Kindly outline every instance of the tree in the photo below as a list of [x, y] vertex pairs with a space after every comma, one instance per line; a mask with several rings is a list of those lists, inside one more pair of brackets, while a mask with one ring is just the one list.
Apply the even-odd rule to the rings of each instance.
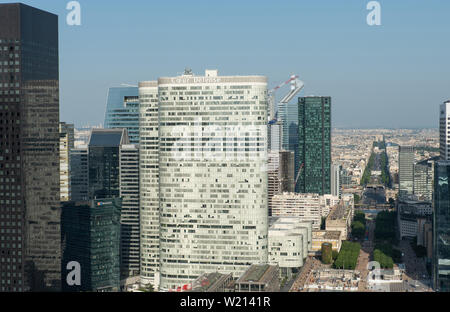
[[362, 222], [358, 221], [357, 221], [352, 224], [352, 233], [353, 237], [361, 238], [364, 237], [365, 231], [365, 226]]
[[332, 262], [332, 245], [329, 243], [323, 243], [322, 246], [322, 251], [321, 249], [322, 254], [321, 259], [322, 257], [322, 263], [327, 264], [331, 264]]

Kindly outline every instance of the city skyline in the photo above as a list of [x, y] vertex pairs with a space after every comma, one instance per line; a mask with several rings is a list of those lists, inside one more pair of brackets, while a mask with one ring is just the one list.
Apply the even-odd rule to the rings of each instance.
[[[434, 0], [407, 10], [403, 5], [369, 0], [338, 2], [287, 1], [275, 4], [267, 1], [212, 3], [205, 0], [133, 3], [66, 1], [62, 4], [4, 3], [0, 3], [0, 293], [21, 292], [188, 292], [178, 307], [230, 306], [227, 298], [190, 300], [192, 292], [230, 292], [230, 300], [241, 299], [238, 292], [267, 293], [263, 303], [271, 305], [272, 293], [347, 292], [450, 292], [450, 109], [445, 71], [448, 40], [440, 38], [446, 23], [437, 18], [448, 5]], [[259, 307], [249, 300], [242, 307]], [[420, 10], [421, 19], [413, 20]]]
[[[153, 80], [159, 77], [180, 75], [185, 67], [191, 67], [197, 75], [206, 69], [217, 68], [221, 74], [255, 74], [268, 76], [269, 89], [297, 73], [306, 84], [301, 96], [316, 95], [331, 96], [335, 104], [333, 110], [333, 128], [434, 128], [439, 117], [438, 104], [448, 100], [446, 90], [450, 78], [445, 74], [450, 64], [445, 54], [450, 44], [443, 38], [450, 22], [444, 16], [450, 4], [435, 0], [424, 2], [413, 0], [405, 4], [380, 1], [382, 8], [382, 26], [367, 26], [367, 1], [349, 1], [344, 4], [327, 1], [317, 3], [310, 1], [283, 2], [253, 1], [240, 2], [232, 1], [223, 4], [200, 1], [192, 1], [187, 4], [180, 1], [117, 3], [79, 1], [81, 5], [81, 26], [67, 26], [66, 21], [66, 4], [46, 1], [22, 1], [59, 15], [60, 35], [61, 120], [77, 124], [99, 124], [103, 122], [108, 89], [123, 84], [137, 85], [139, 81]], [[89, 109], [94, 113], [84, 114]]]

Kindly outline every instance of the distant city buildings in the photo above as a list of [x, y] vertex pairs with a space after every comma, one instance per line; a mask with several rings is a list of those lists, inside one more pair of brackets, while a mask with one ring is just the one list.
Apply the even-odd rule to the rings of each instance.
[[298, 102], [299, 124], [299, 161], [303, 166], [297, 186], [297, 191], [301, 193], [316, 193], [320, 195], [331, 194], [331, 101], [330, 97], [312, 97], [300, 97]]

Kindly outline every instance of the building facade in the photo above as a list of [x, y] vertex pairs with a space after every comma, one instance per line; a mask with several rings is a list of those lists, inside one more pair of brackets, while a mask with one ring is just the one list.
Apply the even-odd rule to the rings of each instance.
[[61, 122], [59, 127], [60, 129], [60, 198], [61, 202], [69, 201], [71, 200], [70, 161], [70, 153], [73, 148], [74, 150], [74, 125]]
[[89, 184], [88, 182], [89, 196], [90, 200], [98, 198], [100, 199], [120, 197], [120, 152], [122, 145], [130, 144], [126, 129], [93, 129], [90, 138], [88, 148]]
[[430, 159], [424, 160], [419, 162], [414, 165], [414, 194], [421, 200], [432, 201], [433, 188], [434, 178], [434, 162], [439, 160], [439, 157], [435, 157]]
[[267, 154], [267, 78], [260, 76], [218, 76], [217, 71], [206, 71], [205, 76], [194, 76], [190, 71], [179, 77], [158, 79], [159, 105], [159, 163], [160, 255], [161, 289], [174, 289], [209, 271], [218, 271], [239, 277], [252, 263], [266, 263], [268, 255]]
[[434, 289], [443, 292], [450, 292], [450, 188], [449, 184], [450, 172], [450, 161], [439, 161], [435, 163], [435, 183], [434, 187], [433, 216], [433, 249], [432, 272]]
[[122, 199], [121, 218], [121, 277], [126, 278], [139, 275], [140, 265], [140, 201], [139, 196], [140, 192], [139, 183], [139, 149], [138, 145], [122, 145], [120, 152], [120, 198]]
[[450, 160], [450, 105], [450, 101], [445, 101], [440, 107], [440, 125], [439, 129], [440, 137], [440, 160]]
[[105, 128], [112, 129], [118, 129], [123, 128], [127, 129], [129, 138], [131, 144], [139, 144], [139, 87], [115, 87], [109, 89], [105, 119]]
[[89, 189], [88, 185], [89, 177], [89, 168], [88, 145], [81, 145], [70, 151], [70, 172], [71, 194], [71, 201], [79, 202], [82, 201], [88, 201], [89, 195]]
[[0, 236], [1, 255], [0, 270], [0, 291], [5, 292], [40, 291], [58, 291], [61, 287], [61, 251], [59, 141], [59, 84], [58, 19], [56, 15], [22, 4], [0, 4], [0, 114], [1, 118], [0, 131], [2, 137], [0, 143], [0, 219], [2, 232]]
[[140, 184], [140, 203], [141, 207], [140, 220], [140, 251], [141, 255], [140, 260], [140, 279], [142, 284], [151, 284], [157, 289], [159, 286], [159, 233], [160, 228], [159, 189], [159, 125], [158, 92], [158, 85], [156, 81], [139, 83], [139, 91], [140, 113], [139, 123], [140, 133], [140, 164], [139, 168]]
[[297, 192], [302, 193], [316, 193], [320, 195], [331, 194], [331, 97], [300, 97], [298, 102], [299, 130], [299, 161], [303, 166], [297, 186]]
[[313, 230], [319, 230], [321, 225], [320, 202], [320, 196], [317, 194], [306, 194], [284, 193], [285, 194], [275, 195], [272, 200], [272, 216], [285, 216], [298, 217], [304, 222], [311, 222]]
[[68, 264], [74, 261], [80, 263], [81, 273], [81, 285], [69, 285], [65, 277], [62, 278], [63, 291], [76, 292], [76, 291], [87, 292], [118, 292], [120, 288], [120, 263], [119, 259], [120, 247], [120, 219], [121, 199], [117, 198], [109, 199], [94, 200], [89, 202], [69, 202], [63, 203], [62, 216], [62, 232], [63, 252], [62, 267], [65, 272]]
[[333, 164], [331, 170], [331, 194], [334, 196], [341, 197], [342, 193], [341, 175], [342, 167], [341, 165], [337, 164]]

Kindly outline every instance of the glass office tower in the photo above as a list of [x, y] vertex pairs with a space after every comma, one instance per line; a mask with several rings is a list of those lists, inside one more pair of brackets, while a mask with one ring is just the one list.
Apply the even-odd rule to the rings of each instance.
[[450, 292], [450, 189], [449, 185], [450, 169], [450, 161], [439, 161], [435, 163], [434, 205], [433, 222], [433, 282], [435, 290], [443, 292]]
[[0, 219], [2, 232], [0, 236], [0, 252], [1, 256], [0, 269], [0, 291], [7, 292], [36, 291], [53, 291], [61, 289], [61, 254], [59, 154], [59, 72], [58, 49], [58, 16], [23, 4], [14, 4], [0, 4], [0, 182]]
[[299, 130], [299, 144], [298, 148], [299, 152], [299, 163], [303, 165], [296, 189], [300, 193], [331, 194], [331, 97], [320, 97], [313, 96], [309, 97], [300, 97], [298, 102]]
[[128, 130], [128, 134], [131, 144], [139, 144], [139, 87], [116, 87], [109, 89], [105, 119], [105, 128], [113, 129], [124, 128]]
[[129, 141], [126, 129], [94, 129], [92, 132], [89, 143], [89, 157], [88, 161], [89, 171], [89, 198], [94, 199], [111, 198], [120, 196], [120, 149], [122, 145], [129, 144]]
[[81, 285], [76, 285], [72, 286], [67, 284], [66, 277], [62, 279], [63, 290], [73, 292], [77, 291], [118, 292], [120, 288], [120, 229], [121, 199], [115, 198], [113, 199], [107, 199], [95, 200], [88, 202], [67, 202], [63, 204], [62, 213], [62, 230], [63, 252], [62, 270], [66, 273], [67, 264], [73, 261], [77, 261], [80, 265], [81, 269]]

